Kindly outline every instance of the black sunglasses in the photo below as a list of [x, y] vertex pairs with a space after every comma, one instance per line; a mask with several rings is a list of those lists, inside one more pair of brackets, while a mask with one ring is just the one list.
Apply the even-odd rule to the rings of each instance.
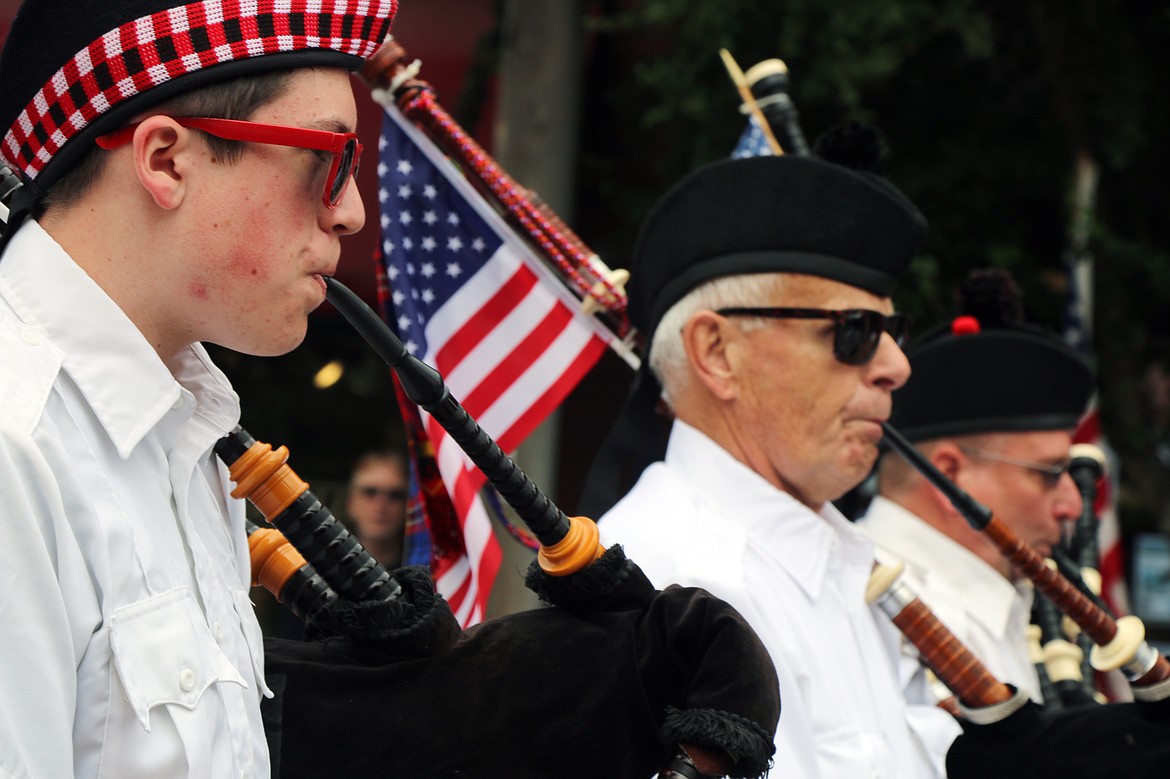
[[380, 488], [372, 486], [355, 487], [355, 492], [368, 499], [372, 499], [379, 495], [392, 502], [404, 501], [408, 497], [406, 489], [400, 488]]
[[834, 324], [834, 355], [838, 361], [851, 365], [862, 365], [868, 363], [877, 351], [882, 333], [888, 332], [900, 348], [904, 345], [909, 336], [911, 317], [905, 314], [886, 315], [869, 309], [832, 310], [808, 308], [729, 307], [715, 311], [722, 316], [749, 316], [782, 319], [831, 319]]

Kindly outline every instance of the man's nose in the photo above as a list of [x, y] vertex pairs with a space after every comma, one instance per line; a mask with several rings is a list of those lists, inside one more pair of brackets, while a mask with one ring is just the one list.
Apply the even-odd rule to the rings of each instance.
[[1083, 509], [1083, 500], [1080, 492], [1070, 474], [1066, 472], [1062, 475], [1057, 487], [1057, 498], [1054, 504], [1054, 513], [1058, 521], [1065, 522], [1074, 521], [1080, 517]]

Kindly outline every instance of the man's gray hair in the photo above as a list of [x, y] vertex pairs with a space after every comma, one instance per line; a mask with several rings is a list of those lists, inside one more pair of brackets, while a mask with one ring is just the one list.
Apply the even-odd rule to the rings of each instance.
[[[668, 309], [658, 324], [651, 343], [649, 364], [652, 371], [663, 389], [663, 396], [673, 407], [673, 399], [690, 379], [682, 336], [683, 327], [694, 314], [703, 310], [716, 310], [727, 307], [758, 306], [770, 305], [768, 298], [775, 294], [776, 284], [784, 274], [774, 273], [757, 273], [721, 277], [704, 283], [689, 292]], [[748, 317], [741, 320], [741, 328], [749, 330], [764, 326], [765, 319]]]

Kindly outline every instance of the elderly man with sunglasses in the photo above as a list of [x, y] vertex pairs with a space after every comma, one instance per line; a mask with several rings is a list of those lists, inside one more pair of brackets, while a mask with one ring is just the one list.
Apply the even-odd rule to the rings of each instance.
[[299, 344], [340, 258], [340, 238], [361, 228], [365, 211], [351, 179], [361, 150], [354, 133], [358, 113], [349, 77], [386, 38], [397, 0], [250, 0], [27, 0], [14, 19], [0, 61], [0, 154], [23, 184], [11, 200], [0, 266], [0, 467], [5, 533], [0, 555], [0, 777], [268, 777], [271, 766], [259, 708], [265, 685], [262, 639], [249, 599], [250, 571], [242, 502], [229, 497], [231, 483], [211, 447], [240, 420], [239, 399], [200, 343], [207, 341], [255, 356], [283, 354]]
[[[907, 333], [907, 320], [893, 311], [890, 292], [924, 237], [925, 222], [915, 207], [883, 178], [817, 159], [786, 156], [724, 161], [699, 170], [670, 191], [648, 216], [636, 248], [629, 297], [632, 322], [648, 337], [648, 369], [640, 377], [627, 414], [644, 421], [660, 392], [674, 419], [664, 459], [645, 468], [634, 488], [599, 521], [603, 542], [621, 544], [659, 587], [674, 582], [705, 588], [734, 605], [760, 634], [776, 666], [782, 705], [772, 776], [811, 779], [870, 777], [905, 779], [942, 776], [944, 756], [959, 729], [954, 720], [929, 702], [924, 678], [899, 651], [900, 636], [890, 621], [866, 604], [865, 591], [874, 562], [874, 545], [830, 504], [865, 478], [874, 464], [894, 393], [911, 373], [899, 345]], [[919, 684], [910, 703], [905, 697], [898, 664]]]
[[[1027, 545], [1047, 557], [1061, 543], [1063, 526], [1081, 515], [1081, 496], [1068, 470], [1072, 433], [1087, 405], [1092, 386], [1091, 371], [1082, 356], [1056, 337], [1019, 322], [1013, 282], [999, 272], [976, 272], [965, 287], [965, 306], [979, 315], [963, 314], [925, 337], [908, 352], [914, 375], [895, 395], [891, 425], [916, 445], [940, 471], [991, 510]], [[1027, 635], [1034, 590], [984, 534], [972, 529], [946, 498], [898, 455], [883, 455], [879, 469], [879, 494], [859, 523], [885, 554], [906, 564], [905, 578], [921, 598], [999, 679], [1013, 684], [1038, 702], [1043, 698]], [[996, 299], [995, 306], [985, 305], [984, 298]]]

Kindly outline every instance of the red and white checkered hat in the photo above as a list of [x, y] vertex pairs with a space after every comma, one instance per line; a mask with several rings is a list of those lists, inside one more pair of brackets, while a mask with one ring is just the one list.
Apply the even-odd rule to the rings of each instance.
[[31, 195], [38, 195], [71, 168], [101, 134], [116, 129], [142, 110], [204, 84], [253, 73], [302, 67], [340, 67], [355, 71], [383, 42], [397, 8], [397, 0], [196, 0], [184, 3], [173, 0], [26, 0], [15, 19], [0, 59], [0, 154], [8, 166], [19, 173]]

